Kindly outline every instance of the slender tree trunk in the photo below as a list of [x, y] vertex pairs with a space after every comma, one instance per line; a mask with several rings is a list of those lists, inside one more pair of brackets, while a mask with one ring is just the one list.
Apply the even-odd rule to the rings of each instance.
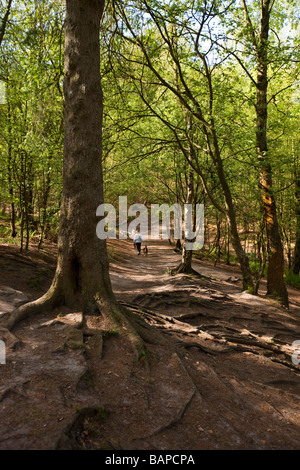
[[295, 274], [299, 274], [300, 272], [300, 175], [297, 175], [295, 183], [296, 187], [295, 191], [296, 203], [296, 237], [294, 253], [293, 268], [293, 273]]
[[51, 177], [50, 168], [52, 157], [52, 155], [50, 154], [47, 161], [46, 172], [46, 177], [44, 174], [44, 185], [42, 199], [42, 210], [41, 208], [42, 213], [40, 216], [40, 222], [41, 232], [38, 247], [39, 250], [41, 248], [45, 231], [46, 222], [47, 218], [47, 212], [48, 200], [50, 191], [51, 183]]
[[252, 275], [249, 263], [249, 259], [242, 246], [238, 230], [234, 205], [233, 203], [231, 191], [226, 178], [221, 157], [216, 133], [213, 120], [212, 121], [212, 131], [211, 129], [213, 152], [213, 158], [218, 174], [219, 179], [222, 189], [226, 206], [227, 219], [230, 226], [230, 232], [232, 245], [239, 262], [242, 274], [243, 290], [249, 290], [253, 292], [254, 287]]
[[[181, 262], [179, 266], [172, 271], [174, 273], [185, 273], [196, 274], [192, 267], [192, 260], [193, 250], [187, 250], [186, 247], [187, 243], [192, 241], [187, 239], [185, 234], [184, 238], [184, 242], [182, 246], [182, 253]], [[190, 164], [191, 156], [192, 152], [192, 148], [190, 146], [190, 151], [188, 157], [188, 162], [186, 184], [186, 204], [193, 206], [195, 206], [194, 181], [194, 171]], [[187, 135], [192, 132], [192, 123], [191, 116], [184, 109], [186, 120]], [[193, 230], [195, 230], [195, 219], [194, 224]]]
[[15, 204], [13, 200], [14, 196], [13, 189], [11, 185], [10, 184], [9, 193], [12, 202], [11, 203], [11, 235], [14, 239], [15, 238], [17, 234], [16, 229], [16, 225], [15, 208]]
[[24, 232], [24, 211], [22, 199], [23, 197], [23, 192], [21, 187], [20, 192], [20, 212], [21, 216], [20, 225], [20, 252], [24, 251], [23, 250]]
[[[172, 274], [181, 273], [197, 274], [192, 267], [192, 258], [193, 250], [186, 250], [186, 244], [193, 240], [188, 240], [185, 235], [183, 244], [180, 243], [181, 251], [182, 256], [181, 257], [181, 262], [178, 267], [177, 267], [172, 270]], [[188, 171], [187, 183], [187, 187], [186, 204], [190, 205], [195, 206], [194, 195], [194, 173], [193, 169], [189, 168]], [[194, 225], [193, 230], [195, 230], [195, 222]], [[181, 240], [177, 240], [177, 246], [179, 241]], [[196, 208], [194, 206], [194, 213]]]
[[[26, 199], [25, 200], [25, 221], [26, 235], [26, 239], [25, 250], [28, 250], [29, 246], [30, 231], [29, 230], [29, 216], [28, 203]], [[25, 195], [25, 199], [27, 196], [28, 195]]]
[[[186, 244], [188, 241], [185, 236], [183, 243], [181, 246], [181, 252], [182, 256], [180, 265], [172, 272], [179, 272], [192, 273], [192, 250], [186, 250]], [[192, 204], [194, 196], [194, 171], [189, 164], [187, 170], [188, 172], [187, 181], [187, 185], [186, 192], [187, 190], [186, 201], [187, 204]], [[186, 126], [187, 136], [192, 132], [192, 122], [191, 117], [187, 110], [183, 107], [181, 102], [180, 102], [182, 110], [185, 115]], [[174, 70], [176, 86], [179, 91], [179, 85], [178, 68], [176, 63], [174, 63]], [[191, 154], [192, 150], [190, 145], [190, 151], [187, 157], [188, 163], [191, 161]], [[172, 23], [171, 27], [175, 32], [176, 26]], [[177, 49], [178, 45], [176, 40], [175, 48]], [[177, 179], [177, 172], [176, 177]]]
[[[187, 250], [186, 247], [186, 243], [190, 241], [185, 238], [183, 246], [182, 251], [181, 272], [184, 272], [189, 273], [193, 271], [192, 268], [192, 250]], [[186, 203], [192, 205], [194, 200], [194, 171], [190, 168], [189, 167], [188, 173], [187, 188], [187, 192]]]
[[226, 232], [225, 238], [226, 256], [226, 265], [230, 265], [230, 227], [228, 223], [227, 223], [225, 228]]
[[220, 244], [221, 232], [220, 228], [221, 222], [219, 213], [217, 213], [216, 227], [216, 231], [217, 230], [215, 239], [214, 244], [215, 257], [214, 266], [216, 266], [220, 259], [220, 251], [221, 253]]
[[44, 237], [45, 229], [47, 217], [47, 210], [48, 200], [50, 188], [50, 178], [47, 177], [46, 188], [44, 188], [44, 191], [42, 205], [42, 213], [40, 217], [40, 224], [41, 230], [38, 248], [39, 250], [42, 246], [43, 239]]
[[4, 37], [5, 32], [11, 10], [12, 0], [8, 0], [7, 9], [6, 7], [6, 12], [2, 21], [1, 27], [0, 30], [0, 48]]
[[176, 239], [175, 244], [175, 251], [181, 252], [182, 250], [182, 246], [181, 241], [180, 239]]
[[262, 0], [261, 21], [261, 26], [259, 42], [257, 49], [257, 92], [256, 111], [257, 115], [256, 130], [256, 140], [258, 159], [260, 166], [260, 177], [259, 184], [260, 188], [268, 242], [268, 265], [267, 288], [267, 294], [273, 297], [279, 298], [283, 305], [288, 306], [288, 296], [286, 287], [284, 281], [284, 259], [283, 250], [279, 228], [276, 206], [272, 184], [272, 170], [268, 155], [267, 134], [268, 107], [267, 102], [268, 79], [267, 74], [267, 57], [270, 9], [271, 0]]
[[264, 234], [265, 222], [263, 219], [260, 223], [259, 230], [257, 234], [256, 235], [256, 256], [258, 260], [258, 266], [255, 270], [254, 277], [254, 283], [255, 287], [254, 292], [256, 294], [258, 293], [259, 287], [262, 277], [263, 277], [267, 258], [266, 253], [266, 249], [264, 239]]
[[16, 230], [15, 211], [14, 195], [13, 184], [12, 173], [13, 175], [12, 168], [12, 137], [11, 116], [11, 112], [10, 103], [9, 99], [7, 104], [8, 114], [7, 113], [8, 120], [8, 160], [7, 164], [8, 168], [8, 188], [11, 201], [10, 203], [11, 207], [11, 235], [14, 239], [17, 234]]

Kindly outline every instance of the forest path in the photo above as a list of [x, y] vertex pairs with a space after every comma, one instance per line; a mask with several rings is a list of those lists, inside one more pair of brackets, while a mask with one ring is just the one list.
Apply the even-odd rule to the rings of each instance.
[[[115, 333], [103, 317], [92, 313], [87, 316], [88, 326], [95, 335], [86, 335], [82, 329], [82, 313], [63, 308], [25, 321], [16, 327], [12, 335], [0, 331], [7, 348], [6, 364], [0, 365], [0, 449], [149, 449], [298, 449], [300, 440], [300, 386], [299, 367], [292, 362], [292, 342], [300, 339], [300, 312], [299, 291], [290, 288], [291, 308], [287, 310], [261, 296], [254, 296], [241, 292], [239, 269], [231, 266], [213, 266], [210, 262], [194, 260], [193, 266], [203, 277], [181, 275], [171, 276], [166, 271], [179, 263], [180, 255], [165, 241], [149, 242], [149, 254], [137, 256], [130, 241], [115, 241], [108, 243], [111, 259], [110, 272], [114, 291], [118, 300], [161, 332], [166, 341], [148, 344], [148, 358], [137, 362], [126, 337]], [[18, 253], [17, 248], [0, 246], [0, 285], [5, 286], [2, 297], [4, 308], [12, 299], [12, 289], [17, 289], [16, 302], [22, 301], [22, 294], [34, 299], [49, 285], [55, 266], [55, 247], [39, 252]]]
[[[112, 258], [110, 265], [111, 279], [115, 295], [122, 300], [132, 301], [138, 296], [157, 294], [164, 292], [171, 292], [175, 290], [174, 285], [182, 279], [188, 279], [186, 275], [169, 276], [168, 270], [177, 267], [181, 260], [181, 254], [174, 251], [173, 247], [167, 241], [161, 240], [147, 242], [149, 252], [146, 256], [143, 252], [138, 256], [132, 242], [127, 240], [114, 240], [113, 242], [109, 241], [108, 245]], [[262, 280], [259, 291], [259, 297], [241, 292], [242, 284], [242, 277], [239, 267], [219, 263], [215, 265], [210, 261], [193, 258], [192, 267], [201, 275], [207, 278], [209, 286], [229, 295], [243, 303], [250, 303], [254, 306], [269, 305], [270, 301], [263, 298], [266, 292], [266, 279]], [[288, 286], [288, 290], [291, 310], [300, 317], [300, 290]]]

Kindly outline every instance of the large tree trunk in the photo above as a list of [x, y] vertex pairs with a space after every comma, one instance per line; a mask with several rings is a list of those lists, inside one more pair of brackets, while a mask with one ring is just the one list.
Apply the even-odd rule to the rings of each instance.
[[96, 233], [96, 209], [103, 201], [102, 161], [102, 113], [103, 105], [100, 78], [100, 53], [99, 36], [100, 20], [103, 12], [105, 0], [90, 0], [83, 4], [81, 0], [66, 0], [65, 59], [65, 79], [64, 84], [65, 106], [65, 125], [63, 183], [63, 195], [59, 230], [57, 267], [53, 282], [48, 292], [39, 299], [22, 306], [10, 314], [6, 324], [6, 328], [12, 328], [18, 321], [41, 312], [50, 310], [60, 304], [80, 309], [85, 313], [98, 310], [113, 322], [115, 326], [120, 326], [130, 338], [138, 354], [144, 354], [144, 344], [137, 329], [141, 332], [144, 327], [133, 318], [129, 322], [127, 314], [116, 301], [112, 291], [109, 274], [109, 267], [105, 241], [98, 239]]
[[58, 245], [58, 260], [56, 276], [61, 288], [65, 304], [86, 308], [90, 302], [94, 302], [95, 295], [108, 297], [112, 296], [108, 270], [108, 261], [105, 242], [96, 237], [96, 209], [103, 201], [101, 140], [102, 118], [102, 94], [100, 76], [99, 26], [104, 6], [104, 0], [90, 0], [84, 6], [80, 0], [69, 0], [66, 4], [65, 59], [64, 93], [65, 97], [65, 129], [63, 179], [63, 194]]
[[256, 111], [257, 115], [256, 134], [256, 139], [258, 159], [260, 166], [260, 184], [262, 203], [267, 234], [268, 244], [268, 265], [267, 288], [267, 294], [273, 297], [279, 298], [283, 305], [288, 306], [288, 296], [286, 287], [284, 281], [284, 259], [283, 250], [277, 217], [276, 205], [272, 185], [272, 170], [268, 155], [267, 134], [267, 122], [268, 116], [267, 93], [268, 86], [267, 69], [267, 56], [270, 10], [271, 0], [262, 0], [261, 23], [259, 42], [257, 46], [257, 94]]
[[108, 260], [105, 241], [99, 240], [96, 234], [96, 209], [103, 201], [101, 140], [102, 114], [103, 104], [100, 77], [100, 56], [99, 33], [100, 21], [104, 7], [104, 0], [91, 0], [83, 6], [81, 0], [66, 0], [65, 47], [65, 71], [64, 84], [65, 106], [65, 126], [63, 180], [63, 194], [58, 242], [58, 256], [56, 272], [50, 290], [39, 299], [23, 306], [10, 317], [7, 327], [12, 327], [16, 322], [29, 315], [51, 309], [59, 303], [84, 310], [95, 308], [98, 302], [108, 305], [114, 301], [108, 270]]

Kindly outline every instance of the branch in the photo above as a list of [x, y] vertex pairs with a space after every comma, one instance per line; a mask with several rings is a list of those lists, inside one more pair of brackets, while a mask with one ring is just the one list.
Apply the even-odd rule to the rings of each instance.
[[[120, 32], [121, 36], [126, 40], [137, 46], [142, 50], [146, 63], [147, 67], [151, 70], [158, 79], [162, 85], [169, 89], [182, 103], [189, 112], [193, 115], [211, 132], [211, 126], [203, 117], [200, 106], [187, 85], [184, 79], [182, 72], [180, 78], [185, 90], [185, 94], [192, 102], [195, 106], [196, 110], [193, 109], [185, 98], [183, 93], [179, 92], [172, 84], [166, 81], [160, 73], [154, 66], [151, 60], [144, 44], [137, 36], [135, 32], [132, 28], [126, 15], [123, 9], [122, 11], [123, 17], [125, 21], [126, 25], [132, 36], [132, 38], [129, 37]], [[179, 62], [174, 55], [174, 51], [170, 43], [163, 33], [160, 26], [157, 22], [157, 20], [153, 14], [149, 12], [153, 18], [160, 32], [162, 38], [168, 46], [171, 56], [177, 66]]]
[[4, 37], [5, 31], [7, 24], [10, 13], [12, 2], [12, 0], [9, 0], [8, 3], [5, 15], [2, 22], [0, 33], [0, 48], [2, 43]]
[[186, 150], [183, 145], [181, 140], [177, 133], [176, 128], [172, 125], [165, 119], [163, 118], [161, 114], [156, 111], [155, 110], [146, 99], [141, 89], [139, 93], [142, 100], [145, 104], [157, 118], [167, 126], [173, 133], [175, 137], [177, 143], [180, 149], [191, 168], [199, 175], [204, 189], [206, 194], [210, 200], [217, 210], [226, 215], [226, 210], [218, 204], [218, 203], [214, 198], [209, 189], [205, 178], [200, 168], [197, 160], [194, 154], [194, 158], [196, 162], [196, 165], [192, 162]]
[[272, 97], [268, 100], [267, 104], [268, 104], [273, 100], [275, 104], [275, 99], [277, 95], [278, 95], [284, 91], [292, 87], [293, 87], [294, 83], [294, 82], [290, 84], [280, 90], [271, 96]]
[[269, 10], [269, 14], [270, 16], [275, 2], [275, 0], [272, 0]]
[[246, 20], [246, 22], [248, 25], [249, 26], [252, 39], [252, 42], [256, 52], [257, 54], [258, 50], [257, 39], [255, 34], [255, 30], [252, 23], [248, 10], [246, 2], [246, 0], [242, 0], [242, 3], [244, 8]]

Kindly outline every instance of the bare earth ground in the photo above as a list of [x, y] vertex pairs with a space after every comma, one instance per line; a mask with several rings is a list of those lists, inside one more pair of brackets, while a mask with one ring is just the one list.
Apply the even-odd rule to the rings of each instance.
[[[300, 367], [292, 364], [292, 342], [300, 339], [300, 297], [298, 289], [290, 289], [290, 309], [286, 310], [261, 296], [256, 297], [240, 292], [240, 274], [237, 268], [219, 265], [215, 268], [207, 261], [194, 261], [194, 268], [205, 277], [170, 276], [166, 270], [179, 264], [180, 256], [165, 242], [149, 243], [149, 256], [137, 256], [130, 241], [110, 241], [111, 277], [115, 294], [119, 301], [140, 315], [163, 335], [164, 343], [158, 338], [149, 345], [147, 357], [138, 361], [126, 337], [116, 333], [101, 315], [88, 314], [88, 326], [94, 334], [83, 331], [81, 313], [62, 308], [22, 322], [9, 334], [2, 330], [0, 334], [6, 345], [6, 364], [0, 365], [0, 449], [105, 449], [128, 450], [274, 449], [298, 449], [300, 440]], [[25, 301], [40, 296], [50, 284], [55, 268], [56, 246], [49, 244], [40, 252], [33, 248], [27, 253], [20, 254], [17, 247], [0, 245], [0, 312], [4, 312]]]

